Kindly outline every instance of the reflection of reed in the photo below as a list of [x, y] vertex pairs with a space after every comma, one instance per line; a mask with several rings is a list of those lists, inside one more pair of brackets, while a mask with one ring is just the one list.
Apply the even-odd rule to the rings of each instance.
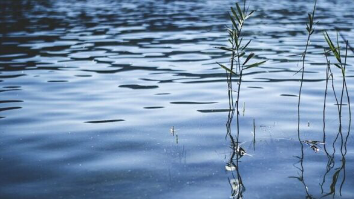
[[[304, 144], [302, 140], [301, 141], [300, 130], [300, 113], [301, 97], [303, 84], [305, 69], [305, 61], [308, 48], [310, 41], [311, 35], [312, 35], [314, 31], [314, 26], [313, 28], [314, 23], [314, 19], [316, 8], [317, 0], [315, 0], [313, 9], [312, 13], [308, 13], [309, 19], [309, 20], [307, 24], [306, 23], [307, 28], [306, 28], [308, 33], [307, 35], [307, 39], [304, 52], [303, 51], [302, 58], [302, 66], [300, 70], [301, 72], [301, 78], [299, 91], [297, 109], [297, 129], [298, 139], [301, 149], [301, 155], [295, 157], [299, 159], [299, 162], [300, 166], [296, 166], [294, 163], [294, 167], [298, 169], [300, 171], [299, 176], [299, 177], [292, 176], [289, 178], [295, 178], [299, 180], [303, 185], [305, 189], [306, 193], [306, 198], [313, 198], [309, 193], [309, 191], [304, 179], [304, 167], [303, 163], [304, 159]], [[317, 148], [315, 148], [315, 152], [317, 152]], [[316, 147], [316, 145], [310, 145], [312, 146], [310, 147], [314, 146]]]
[[230, 141], [231, 154], [227, 164], [225, 165], [226, 170], [231, 172], [231, 178], [229, 178], [229, 182], [231, 187], [231, 197], [234, 198], [242, 198], [243, 192], [245, 188], [244, 187], [241, 176], [239, 170], [239, 159], [243, 156], [244, 152], [244, 151], [239, 145], [238, 136], [234, 137], [231, 132], [232, 122], [235, 110], [234, 108], [233, 99], [233, 95], [231, 77], [228, 77], [228, 84], [229, 90], [228, 88], [229, 104], [228, 119], [226, 123], [226, 127], [227, 131], [226, 136]]
[[[229, 161], [226, 166], [226, 169], [232, 172], [233, 179], [229, 180], [232, 190], [232, 198], [242, 198], [242, 194], [244, 190], [244, 186], [239, 171], [239, 159], [246, 154], [244, 149], [242, 149], [239, 142], [240, 128], [240, 123], [239, 119], [240, 115], [239, 111], [240, 95], [242, 81], [243, 71], [252, 68], [257, 67], [266, 62], [267, 61], [263, 61], [251, 64], [248, 62], [256, 55], [253, 53], [248, 53], [247, 47], [251, 42], [251, 40], [242, 43], [243, 39], [242, 29], [246, 19], [248, 19], [255, 11], [248, 12], [248, 7], [246, 10], [246, 0], [243, 0], [243, 11], [237, 2], [236, 4], [236, 8], [231, 7], [230, 18], [232, 23], [232, 27], [228, 28], [229, 38], [228, 40], [232, 47], [218, 47], [220, 49], [231, 52], [230, 64], [230, 68], [219, 63], [220, 66], [226, 70], [228, 89], [229, 110], [228, 119], [226, 126], [227, 130], [226, 137], [230, 139], [232, 152]], [[237, 90], [236, 88], [237, 95], [234, 102], [233, 93], [232, 77], [234, 74], [237, 79]], [[236, 109], [236, 127], [237, 133], [233, 136], [231, 132], [232, 121]], [[255, 137], [254, 142], [255, 144]]]
[[[341, 139], [340, 146], [340, 148], [345, 148], [342, 150], [340, 150], [341, 155], [340, 166], [334, 169], [336, 162], [335, 161], [336, 148], [335, 144], [337, 140], [338, 136], [341, 132], [338, 132], [337, 138], [336, 138], [332, 144], [333, 152], [332, 154], [329, 154], [326, 148], [325, 149], [326, 154], [328, 158], [328, 160], [325, 175], [324, 173], [323, 179], [321, 184], [321, 188], [323, 196], [324, 197], [331, 195], [335, 196], [336, 192], [336, 187], [338, 180], [342, 173], [342, 180], [340, 184], [340, 187], [339, 192], [341, 196], [342, 194], [342, 188], [344, 184], [345, 180], [346, 173], [345, 172], [345, 162], [346, 164], [345, 156], [347, 152], [346, 143], [347, 145], [347, 136], [345, 139]], [[324, 193], [324, 184], [325, 186], [327, 176], [329, 175], [331, 171], [334, 171], [333, 176], [328, 178], [332, 179], [332, 180], [329, 187], [331, 191], [325, 194]]]
[[[339, 186], [339, 194], [342, 195], [342, 190], [346, 177], [346, 161], [345, 157], [347, 153], [347, 142], [350, 134], [351, 124], [351, 118], [349, 118], [349, 121], [347, 135], [344, 137], [342, 133], [342, 127], [341, 123], [339, 126], [339, 130], [336, 137], [332, 143], [331, 145], [332, 149], [332, 153], [329, 153], [326, 147], [326, 143], [325, 142], [324, 149], [324, 150], [327, 156], [328, 160], [325, 173], [321, 184], [321, 190], [324, 198], [325, 197], [331, 195], [334, 197], [336, 193], [336, 186], [339, 178], [342, 176], [342, 180]], [[339, 150], [341, 157], [340, 162], [342, 163], [338, 166], [340, 167], [335, 168], [336, 163], [335, 158], [336, 153], [338, 146], [336, 144], [339, 139], [340, 141], [340, 147], [339, 145], [340, 150]], [[332, 180], [329, 187], [331, 191], [325, 194], [324, 193], [324, 184], [325, 186], [327, 176], [332, 172], [330, 171], [334, 171], [333, 175], [328, 178], [332, 179]], [[324, 130], [324, 134], [325, 136], [325, 132]]]
[[294, 164], [294, 167], [298, 169], [300, 172], [298, 177], [294, 176], [289, 177], [291, 178], [295, 178], [299, 180], [302, 184], [304, 187], [306, 194], [306, 198], [311, 199], [313, 198], [313, 196], [309, 194], [309, 190], [308, 187], [305, 182], [304, 175], [304, 164], [303, 166], [304, 158], [304, 146], [302, 141], [300, 139], [299, 141], [301, 148], [301, 155], [295, 157], [299, 159], [299, 162], [296, 162], [300, 164], [300, 166], [296, 166], [296, 164]]
[[239, 170], [239, 161], [240, 159], [245, 153], [244, 149], [241, 148], [238, 141], [238, 137], [234, 138], [231, 133], [231, 126], [232, 120], [234, 113], [234, 109], [230, 109], [228, 116], [228, 120], [226, 124], [227, 132], [227, 137], [230, 139], [231, 143], [230, 147], [231, 149], [231, 154], [228, 162], [226, 166], [226, 170], [230, 171], [232, 176], [231, 180], [229, 177], [229, 181], [231, 188], [231, 194], [232, 198], [242, 198], [243, 194], [243, 192], [245, 189]]
[[[330, 72], [332, 80], [332, 87], [333, 91], [337, 104], [339, 123], [338, 132], [331, 146], [333, 150], [332, 153], [329, 153], [326, 147], [326, 143], [324, 146], [324, 150], [328, 158], [326, 170], [321, 184], [321, 188], [323, 196], [324, 197], [331, 195], [334, 197], [336, 194], [336, 189], [338, 180], [342, 175], [342, 180], [339, 186], [339, 194], [342, 195], [342, 189], [346, 178], [345, 165], [346, 161], [345, 157], [347, 153], [347, 143], [351, 128], [351, 112], [350, 99], [346, 81], [346, 76], [345, 72], [347, 63], [347, 56], [349, 45], [348, 41], [342, 37], [346, 45], [345, 48], [344, 63], [340, 53], [339, 43], [337, 38], [337, 47], [334, 46], [330, 38], [326, 32], [325, 34], [325, 38], [330, 48], [328, 52], [332, 52], [336, 58], [338, 62], [335, 66], [341, 70], [342, 76], [342, 84], [340, 96], [339, 101], [336, 95], [335, 88], [333, 82], [333, 74], [334, 73]], [[347, 98], [349, 118], [348, 116], [348, 130], [346, 136], [343, 135], [343, 120], [342, 122], [344, 92]], [[333, 171], [334, 172], [331, 178], [332, 180], [329, 187], [330, 191], [324, 195], [324, 186], [326, 182], [327, 176]], [[338, 145], [337, 142], [339, 142], [339, 150], [341, 157], [340, 163], [341, 162], [340, 166], [333, 170], [334, 169], [336, 164], [335, 157]], [[326, 58], [327, 62], [328, 70], [330, 70], [330, 64], [327, 53], [325, 53]], [[324, 130], [323, 128], [324, 140], [326, 135], [325, 130], [325, 118], [324, 121]], [[324, 118], [325, 116], [325, 109], [324, 111]]]
[[[336, 187], [338, 180], [342, 175], [342, 180], [339, 186], [339, 194], [342, 195], [342, 190], [346, 177], [346, 170], [345, 172], [346, 161], [345, 157], [347, 153], [347, 142], [350, 134], [351, 124], [351, 111], [350, 100], [346, 84], [345, 77], [343, 77], [343, 81], [341, 94], [340, 103], [339, 102], [334, 88], [333, 79], [333, 74], [330, 69], [330, 64], [326, 54], [327, 66], [328, 70], [330, 74], [327, 76], [327, 80], [330, 76], [332, 79], [332, 87], [335, 98], [337, 105], [339, 121], [339, 127], [338, 132], [334, 140], [330, 146], [332, 147], [332, 153], [329, 153], [326, 146], [327, 144], [324, 145], [324, 150], [327, 156], [328, 160], [325, 173], [321, 185], [321, 190], [324, 197], [331, 195], [334, 197], [336, 194]], [[342, 130], [343, 126], [342, 125], [342, 117], [343, 95], [345, 89], [347, 97], [349, 117], [348, 129], [346, 137], [343, 135]], [[336, 144], [339, 139], [340, 141], [339, 145], [341, 158], [341, 163], [339, 167], [335, 168], [336, 163], [335, 158], [337, 148]], [[333, 175], [328, 178], [332, 179], [329, 187], [330, 191], [327, 193], [324, 192], [327, 176], [332, 172], [330, 171], [334, 171]], [[326, 137], [325, 126], [325, 109], [322, 117], [324, 117], [323, 122], [323, 135], [324, 141]], [[348, 42], [346, 47], [348, 49]], [[345, 66], [346, 64], [346, 57], [345, 59]], [[344, 76], [346, 74], [341, 74]], [[327, 82], [328, 85], [328, 81]]]
[[298, 98], [298, 104], [297, 108], [298, 116], [298, 139], [300, 139], [300, 114], [301, 96], [302, 92], [303, 84], [305, 69], [305, 64], [306, 56], [310, 42], [311, 35], [313, 34], [314, 30], [314, 18], [316, 9], [317, 1], [318, 0], [314, 0], [314, 5], [312, 13], [308, 13], [309, 20], [307, 24], [306, 23], [307, 28], [306, 29], [308, 33], [307, 35], [307, 39], [304, 51], [302, 54], [302, 66], [300, 70], [301, 72], [301, 78], [299, 91]]
[[[322, 182], [320, 185], [321, 189], [322, 197], [333, 196], [333, 198], [336, 194], [339, 186], [339, 195], [342, 196], [342, 189], [345, 182], [346, 176], [346, 161], [345, 157], [347, 153], [347, 142], [350, 134], [351, 126], [351, 110], [349, 94], [345, 78], [345, 70], [347, 54], [348, 44], [346, 41], [346, 52], [344, 62], [340, 67], [336, 65], [337, 67], [341, 69], [343, 77], [342, 82], [340, 96], [338, 99], [334, 83], [334, 76], [331, 69], [331, 64], [328, 58], [328, 55], [325, 51], [326, 63], [327, 61], [326, 74], [326, 83], [324, 99], [323, 110], [323, 138], [322, 142], [316, 141], [302, 141], [300, 137], [300, 132], [299, 127], [298, 130], [298, 140], [300, 144], [301, 150], [301, 155], [296, 157], [299, 159], [299, 166], [294, 165], [300, 172], [298, 177], [291, 177], [299, 180], [303, 185], [305, 189], [306, 194], [306, 198], [312, 198], [314, 197], [310, 194], [304, 178], [304, 167], [303, 163], [305, 154], [304, 153], [304, 143], [310, 145], [312, 149], [316, 152], [319, 150], [316, 144], [324, 144], [323, 147], [328, 159], [326, 167], [326, 172], [324, 173]], [[334, 142], [329, 143], [326, 137], [326, 105], [327, 101], [328, 89], [330, 81], [335, 101], [337, 106], [339, 126], [338, 127], [338, 131], [333, 141]], [[348, 106], [348, 130], [345, 136], [343, 133], [343, 101], [345, 97], [344, 94], [346, 95]], [[339, 166], [335, 167], [337, 163], [335, 157], [338, 151], [339, 151], [341, 157]], [[325, 193], [325, 187], [327, 178], [331, 179], [329, 186], [329, 192]], [[329, 152], [328, 146], [332, 147], [332, 152]], [[298, 119], [298, 128], [300, 120]], [[341, 179], [341, 181], [337, 180]]]

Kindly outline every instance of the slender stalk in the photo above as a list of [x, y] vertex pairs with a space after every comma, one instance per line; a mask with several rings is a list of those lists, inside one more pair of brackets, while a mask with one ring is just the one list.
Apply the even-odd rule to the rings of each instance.
[[255, 152], [256, 138], [256, 126], [255, 119], [253, 119], [253, 144], [254, 150]]
[[[348, 41], [345, 41], [346, 45], [345, 59], [343, 67], [343, 80], [344, 88], [346, 93], [348, 106], [349, 118], [349, 124], [347, 136], [348, 137], [350, 133], [351, 123], [351, 107], [349, 93], [346, 81], [345, 73], [347, 62], [347, 56], [349, 44]], [[340, 149], [343, 150], [343, 147]]]
[[[325, 33], [325, 39], [330, 49], [330, 52], [332, 52], [338, 62], [335, 66], [341, 70], [342, 76], [342, 84], [340, 96], [339, 101], [335, 91], [333, 80], [333, 74], [330, 69], [330, 64], [327, 57], [327, 55], [325, 52], [326, 59], [328, 66], [328, 70], [331, 75], [332, 79], [332, 87], [337, 105], [338, 114], [339, 120], [339, 127], [337, 135], [334, 140], [332, 144], [333, 151], [332, 155], [329, 155], [326, 148], [326, 144], [324, 145], [324, 149], [328, 157], [327, 170], [325, 174], [321, 186], [322, 192], [323, 194], [323, 186], [325, 182], [326, 176], [330, 171], [334, 168], [335, 164], [334, 158], [336, 153], [336, 149], [335, 145], [340, 137], [340, 152], [342, 157], [341, 160], [342, 163], [340, 167], [336, 169], [334, 175], [333, 173], [332, 182], [330, 186], [330, 192], [324, 195], [323, 197], [330, 195], [335, 196], [336, 192], [336, 184], [342, 173], [342, 181], [339, 186], [339, 194], [342, 195], [342, 190], [346, 177], [346, 163], [345, 156], [347, 152], [347, 142], [349, 137], [351, 126], [351, 109], [349, 93], [346, 80], [346, 76], [345, 72], [346, 70], [348, 49], [349, 47], [348, 41], [345, 40], [346, 46], [345, 45], [344, 64], [342, 57], [337, 34], [337, 42], [336, 47], [333, 43], [327, 33]], [[346, 136], [344, 137], [342, 130], [343, 130], [342, 117], [343, 112], [343, 108], [344, 92], [347, 98], [349, 117], [348, 131]], [[325, 135], [325, 122], [324, 124], [324, 137]], [[324, 118], [325, 116], [325, 109], [324, 111]], [[327, 90], [327, 84], [326, 87]]]
[[324, 97], [323, 112], [323, 143], [326, 143], [326, 136], [325, 132], [326, 128], [326, 104], [328, 89], [329, 75], [330, 61], [328, 59], [327, 55], [326, 56], [325, 55], [327, 64], [326, 71], [326, 84]]
[[[237, 129], [236, 140], [236, 144], [237, 150], [239, 147], [239, 136], [240, 132], [239, 113], [239, 104], [240, 92], [242, 80], [243, 70], [242, 68], [239, 53], [240, 55], [240, 45], [238, 40], [235, 41], [239, 44], [237, 45], [236, 45], [237, 61], [239, 73], [238, 87], [237, 91], [236, 108], [236, 113]], [[243, 26], [243, 23], [240, 23], [239, 31], [237, 33], [237, 38], [240, 38]], [[239, 163], [240, 155], [239, 153], [236, 153], [236, 164], [237, 168], [239, 167]], [[237, 169], [238, 176], [238, 180], [240, 184], [242, 184], [242, 180], [239, 174], [239, 169]], [[238, 193], [241, 193], [241, 186], [239, 186], [238, 189]], [[245, 6], [246, 0], [245, 2], [244, 0], [244, 8]]]
[[307, 29], [308, 33], [307, 38], [305, 49], [302, 56], [302, 60], [301, 77], [300, 86], [299, 90], [298, 101], [298, 111], [297, 109], [298, 115], [298, 137], [300, 140], [300, 112], [301, 98], [303, 83], [304, 79], [305, 67], [305, 61], [308, 48], [310, 41], [311, 35], [312, 35], [314, 31], [313, 27], [314, 23], [315, 10], [316, 11], [317, 0], [315, 0], [314, 7], [312, 12], [312, 16], [310, 13], [309, 16], [309, 20], [307, 24]]
[[312, 13], [313, 14], [308, 14], [309, 18], [309, 20], [307, 24], [306, 23], [308, 33], [307, 38], [305, 49], [302, 55], [302, 59], [301, 78], [299, 91], [298, 100], [297, 112], [298, 116], [298, 127], [297, 125], [298, 140], [301, 147], [301, 149], [300, 168], [297, 168], [301, 171], [301, 175], [298, 179], [302, 182], [305, 188], [306, 194], [306, 198], [312, 198], [312, 197], [309, 193], [305, 182], [304, 175], [304, 168], [303, 163], [305, 154], [304, 153], [304, 148], [302, 140], [301, 142], [300, 131], [300, 112], [301, 98], [305, 69], [305, 62], [306, 56], [310, 42], [311, 35], [312, 35], [314, 31], [313, 27], [314, 23], [314, 19], [316, 7], [317, 0], [315, 0], [314, 7]]
[[[246, 64], [254, 57], [254, 53], [248, 54], [247, 58], [243, 58], [246, 54], [246, 50], [251, 41], [249, 41], [243, 45], [242, 42], [242, 30], [245, 20], [249, 18], [253, 14], [254, 10], [248, 13], [248, 8], [246, 11], [246, 0], [243, 0], [243, 12], [238, 3], [236, 3], [236, 8], [231, 8], [230, 17], [232, 24], [232, 28], [228, 29], [229, 37], [229, 41], [232, 47], [219, 47], [219, 49], [225, 50], [229, 52], [231, 51], [230, 67], [225, 66], [219, 63], [220, 66], [226, 70], [227, 74], [228, 91], [229, 107], [229, 116], [226, 125], [227, 130], [226, 139], [228, 136], [231, 141], [231, 147], [233, 151], [229, 163], [230, 165], [234, 165], [237, 173], [238, 191], [233, 193], [233, 197], [242, 198], [242, 189], [244, 187], [239, 171], [238, 163], [240, 158], [244, 155], [245, 151], [240, 147], [239, 140], [240, 130], [240, 126], [239, 115], [240, 117], [239, 107], [241, 88], [243, 75], [245, 69], [256, 67], [264, 63], [265, 61], [260, 62], [251, 64]], [[231, 135], [231, 126], [234, 113], [235, 109], [237, 119], [236, 123], [237, 133], [235, 137]], [[237, 94], [236, 99], [234, 102], [233, 92], [232, 77], [234, 75], [238, 77], [237, 84]], [[233, 172], [232, 174], [235, 180], [236, 179]]]
[[305, 61], [306, 55], [310, 40], [310, 35], [311, 37], [310, 33], [307, 38], [307, 40], [305, 50], [303, 54], [302, 64], [301, 77], [300, 87], [299, 91], [298, 100], [298, 108], [297, 106], [298, 110], [298, 137], [300, 140], [300, 110], [301, 100], [301, 96], [303, 84], [305, 68]]

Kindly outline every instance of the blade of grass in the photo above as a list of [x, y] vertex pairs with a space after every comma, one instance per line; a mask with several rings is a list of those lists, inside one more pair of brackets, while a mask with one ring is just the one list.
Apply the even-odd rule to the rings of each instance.
[[262, 64], [263, 64], [268, 60], [264, 60], [266, 61], [263, 61], [249, 65], [247, 65], [246, 64], [245, 69], [254, 68], [252, 67], [257, 67]]
[[217, 64], [223, 68], [227, 71], [235, 75], [237, 75], [237, 74], [225, 66], [217, 62]]
[[241, 20], [244, 20], [244, 15], [241, 9], [238, 4], [237, 2], [236, 5], [236, 6], [240, 16]]
[[231, 9], [231, 10], [234, 16], [239, 23], [241, 23], [241, 21], [238, 16], [236, 12], [232, 6]]
[[256, 54], [252, 53], [248, 55], [248, 56], [242, 65], [244, 65]]

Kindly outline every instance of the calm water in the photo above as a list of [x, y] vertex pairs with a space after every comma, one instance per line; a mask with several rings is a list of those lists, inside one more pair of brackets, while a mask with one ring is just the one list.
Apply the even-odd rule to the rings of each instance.
[[[178, 0], [76, 0], [20, 1], [2, 0], [0, 6], [0, 198], [228, 198], [232, 196], [232, 188], [229, 183], [234, 174], [225, 168], [231, 153], [229, 138], [225, 140], [228, 117], [228, 102], [225, 72], [214, 62], [227, 62], [230, 55], [213, 47], [227, 44], [225, 26], [230, 25], [227, 13], [234, 2], [230, 0], [200, 0], [194, 1]], [[306, 0], [290, 1], [261, 0], [250, 2], [250, 9], [258, 9], [245, 27], [246, 38], [253, 39], [249, 49], [257, 54], [256, 60], [269, 59], [262, 67], [247, 71], [242, 85], [241, 102], [241, 135], [242, 147], [250, 154], [240, 159], [239, 172], [245, 187], [242, 198], [305, 198], [309, 195], [315, 197], [354, 198], [354, 151], [353, 135], [348, 135], [348, 114], [346, 105], [343, 115], [343, 137], [338, 134], [338, 115], [332, 91], [328, 95], [326, 121], [326, 144], [318, 144], [319, 152], [315, 153], [311, 146], [297, 139], [297, 98], [300, 74], [294, 74], [301, 68], [298, 63], [306, 41], [305, 23], [313, 5]], [[301, 140], [323, 140], [323, 103], [325, 84], [325, 59], [323, 55], [324, 40], [321, 30], [329, 30], [334, 39], [334, 28], [338, 29], [354, 46], [354, 2], [349, 0], [330, 1], [318, 0], [317, 24], [308, 53], [301, 109]], [[347, 81], [350, 94], [354, 94], [354, 70], [351, 64], [347, 71]], [[341, 77], [337, 68], [331, 67], [335, 73], [335, 85], [340, 91]], [[256, 125], [256, 138], [253, 144], [253, 119]], [[354, 63], [353, 53], [349, 52], [348, 64]], [[170, 130], [173, 125], [176, 130], [173, 136]]]

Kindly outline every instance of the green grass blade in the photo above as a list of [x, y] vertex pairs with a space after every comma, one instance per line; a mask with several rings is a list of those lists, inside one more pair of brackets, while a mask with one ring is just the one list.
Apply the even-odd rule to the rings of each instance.
[[263, 61], [249, 65], [248, 66], [247, 64], [245, 69], [254, 68], [252, 67], [257, 67], [262, 64], [264, 64], [266, 61], [267, 60]]
[[252, 53], [248, 55], [248, 56], [242, 65], [244, 65], [256, 54]]
[[231, 9], [231, 10], [234, 16], [239, 23], [241, 23], [241, 22], [236, 12], [232, 6]]
[[249, 40], [246, 45], [241, 48], [241, 50], [242, 50], [246, 49], [249, 44], [250, 44], [252, 40]]
[[237, 24], [232, 16], [230, 14], [230, 18], [232, 22], [234, 27], [238, 30]]
[[338, 61], [338, 62], [342, 63], [341, 60], [340, 55], [337, 50], [330, 38], [327, 32], [325, 30], [324, 35], [325, 39], [329, 47]]
[[240, 16], [241, 20], [244, 20], [244, 15], [241, 9], [238, 4], [237, 2], [236, 5], [236, 6]]
[[313, 19], [310, 13], [308, 13], [309, 23], [310, 28], [312, 28], [313, 23]]
[[240, 53], [237, 55], [238, 57], [239, 58], [245, 55], [245, 52], [241, 52], [243, 53]]
[[342, 67], [338, 64], [333, 64], [340, 69], [342, 69]]
[[230, 73], [235, 74], [233, 75], [237, 75], [237, 74], [225, 66], [217, 62], [217, 64], [223, 68]]
[[216, 48], [227, 51], [232, 51], [230, 52], [235, 51], [233, 49], [225, 47], [216, 47]]
[[243, 40], [243, 36], [240, 40], [239, 45], [240, 47], [241, 45]]
[[248, 19], [255, 11], [256, 10], [252, 10], [247, 16]]

